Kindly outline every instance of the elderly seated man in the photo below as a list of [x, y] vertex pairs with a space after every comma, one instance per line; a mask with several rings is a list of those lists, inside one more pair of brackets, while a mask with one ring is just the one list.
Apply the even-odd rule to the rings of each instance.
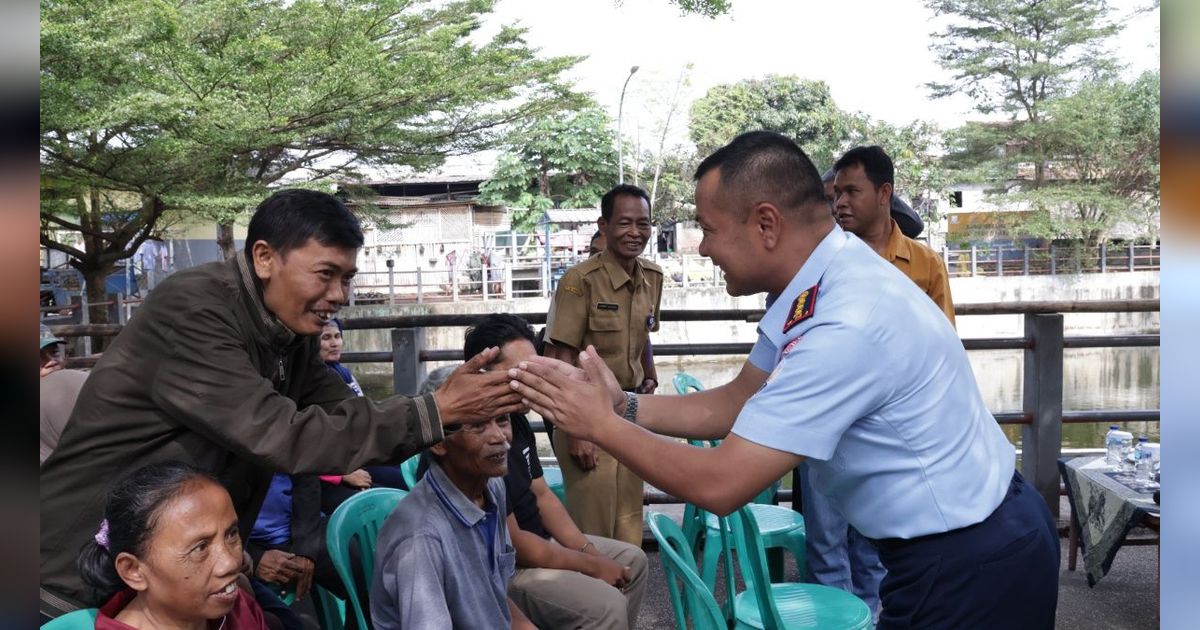
[[445, 426], [445, 441], [432, 446], [425, 452], [431, 459], [427, 474], [401, 502], [382, 527], [378, 537], [375, 558], [376, 571], [370, 591], [370, 612], [373, 625], [377, 630], [404, 629], [431, 630], [457, 628], [487, 629], [535, 628], [506, 595], [514, 572], [515, 554], [505, 519], [506, 495], [502, 477], [506, 474], [510, 435], [507, 415], [482, 423]]
[[[508, 591], [509, 596], [539, 628], [599, 629], [623, 630], [634, 627], [645, 588], [647, 558], [639, 547], [617, 540], [583, 534], [543, 478], [533, 431], [524, 414], [510, 414], [511, 440], [507, 473], [504, 478], [510, 509], [507, 519], [516, 552], [517, 569]], [[464, 355], [472, 356], [489, 347], [500, 347], [500, 355], [488, 369], [506, 371], [536, 353], [534, 333], [526, 321], [512, 314], [492, 314], [484, 317], [466, 332]]]

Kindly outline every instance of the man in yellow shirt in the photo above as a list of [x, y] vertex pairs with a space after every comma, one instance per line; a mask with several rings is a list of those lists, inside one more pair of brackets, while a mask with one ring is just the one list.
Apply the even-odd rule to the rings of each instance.
[[[593, 345], [616, 377], [621, 388], [629, 392], [652, 393], [658, 385], [648, 335], [657, 330], [663, 278], [661, 268], [640, 256], [650, 239], [650, 209], [648, 193], [633, 185], [618, 185], [603, 196], [598, 226], [606, 241], [601, 252], [567, 270], [558, 285], [547, 316], [545, 355], [575, 364], [580, 349]], [[555, 431], [551, 440], [563, 473], [568, 511], [583, 533], [619, 540], [641, 546], [643, 481], [593, 444]]]
[[835, 163], [834, 196], [834, 212], [836, 220], [843, 229], [856, 235], [915, 282], [942, 310], [953, 326], [955, 322], [953, 305], [945, 266], [940, 257], [927, 246], [903, 235], [890, 213], [894, 181], [894, 169], [892, 160], [880, 146], [860, 146], [850, 150]]

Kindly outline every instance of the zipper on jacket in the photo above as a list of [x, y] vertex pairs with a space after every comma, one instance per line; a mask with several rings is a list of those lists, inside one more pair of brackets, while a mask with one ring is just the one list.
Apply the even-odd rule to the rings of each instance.
[[286, 381], [285, 369], [284, 365], [284, 361], [282, 355], [278, 359], [278, 366], [279, 380], [281, 384]]

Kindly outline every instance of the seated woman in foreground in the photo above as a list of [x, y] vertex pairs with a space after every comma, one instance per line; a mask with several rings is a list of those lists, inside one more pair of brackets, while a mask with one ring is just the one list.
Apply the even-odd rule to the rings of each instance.
[[104, 519], [93, 540], [85, 545], [78, 561], [83, 580], [106, 604], [101, 607], [95, 626], [98, 630], [166, 628], [241, 630], [266, 630], [263, 615], [251, 594], [238, 585], [244, 559], [237, 518], [229, 494], [215, 479], [187, 464], [167, 462], [144, 466], [122, 479], [109, 491]]

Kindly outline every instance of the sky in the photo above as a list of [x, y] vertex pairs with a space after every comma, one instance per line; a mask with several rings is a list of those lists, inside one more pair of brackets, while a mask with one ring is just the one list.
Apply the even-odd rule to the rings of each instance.
[[[713, 86], [774, 73], [827, 81], [837, 106], [900, 125], [919, 118], [950, 128], [979, 117], [964, 96], [938, 100], [930, 98], [925, 82], [946, 78], [928, 45], [943, 23], [920, 0], [828, 1], [794, 0], [733, 0], [731, 14], [711, 19], [699, 16], [681, 16], [677, 7], [666, 0], [499, 0], [481, 35], [490, 33], [502, 23], [527, 27], [526, 41], [546, 55], [579, 55], [587, 57], [569, 75], [581, 91], [590, 92], [616, 119], [621, 88], [633, 65], [640, 66], [630, 81], [624, 104], [623, 128], [626, 137], [652, 147], [657, 141], [655, 130], [664, 114], [682, 68], [691, 62], [691, 85], [683, 99], [682, 114], [672, 122], [673, 141], [685, 142], [687, 106]], [[1159, 66], [1159, 10], [1129, 18], [1135, 8], [1148, 4], [1151, 0], [1110, 0], [1114, 16], [1126, 26], [1111, 44], [1131, 75]], [[487, 168], [491, 154], [452, 161], [449, 170]]]

